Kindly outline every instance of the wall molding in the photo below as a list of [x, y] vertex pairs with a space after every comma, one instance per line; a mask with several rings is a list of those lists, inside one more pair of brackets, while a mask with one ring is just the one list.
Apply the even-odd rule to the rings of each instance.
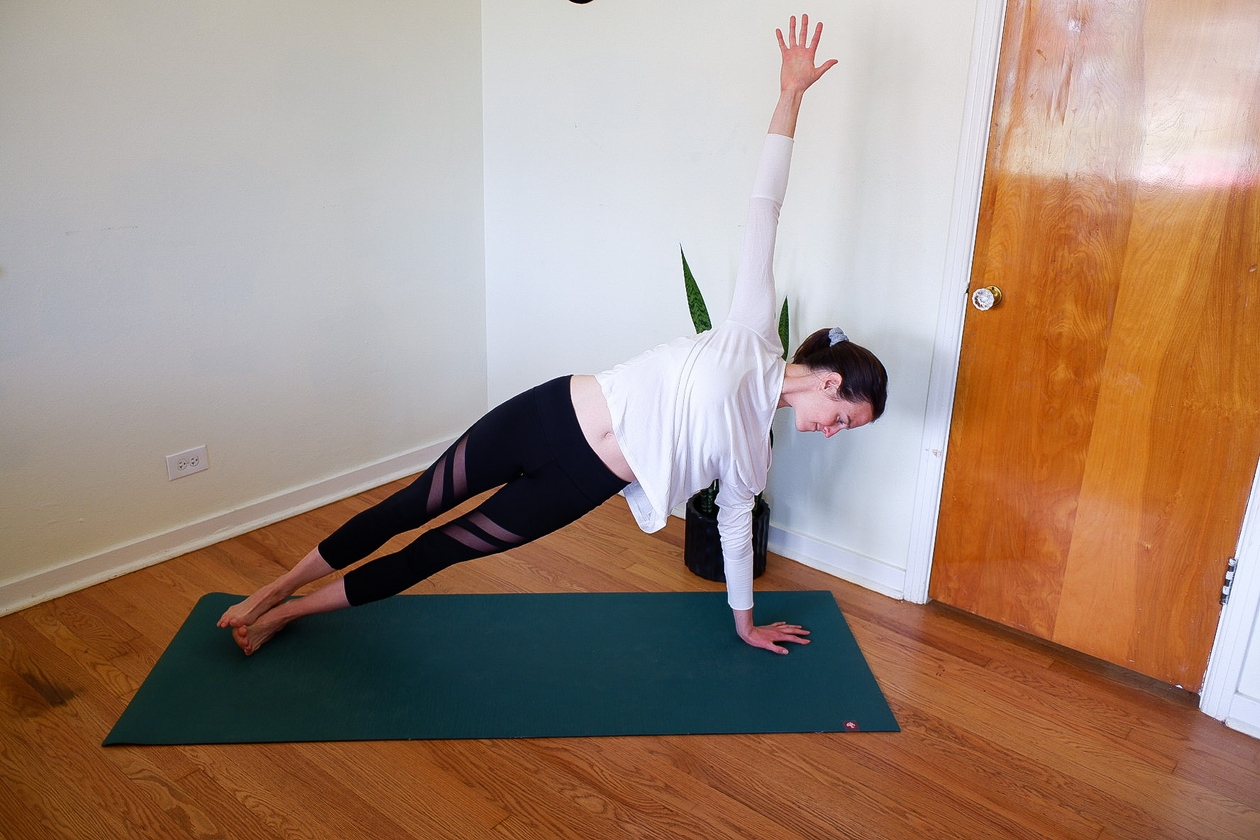
[[1260, 739], [1260, 701], [1238, 694], [1232, 700], [1229, 712], [1224, 721], [1227, 726], [1254, 738]]
[[[904, 597], [906, 571], [884, 562], [818, 539], [783, 528], [772, 523], [769, 528], [768, 551], [793, 561], [898, 600]], [[686, 504], [681, 504], [671, 511], [673, 517], [686, 521]]]
[[905, 586], [905, 571], [878, 560], [771, 524], [769, 535], [769, 550], [791, 560], [895, 599], [902, 600]]
[[455, 439], [451, 438], [404, 453], [301, 487], [282, 492], [168, 531], [156, 534], [69, 562], [60, 566], [0, 584], [0, 615], [7, 614], [105, 581], [226, 540], [421, 471], [431, 465]]

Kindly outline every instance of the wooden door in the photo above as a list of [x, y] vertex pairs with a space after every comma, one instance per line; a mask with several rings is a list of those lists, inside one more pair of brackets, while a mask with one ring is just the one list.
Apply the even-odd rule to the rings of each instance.
[[1199, 690], [1218, 620], [1225, 565], [1235, 547], [1260, 447], [1260, 6], [1255, 0], [1010, 0], [1007, 10], [971, 287], [998, 286], [1004, 299], [987, 312], [968, 307], [931, 582], [930, 597], [1194, 691]]

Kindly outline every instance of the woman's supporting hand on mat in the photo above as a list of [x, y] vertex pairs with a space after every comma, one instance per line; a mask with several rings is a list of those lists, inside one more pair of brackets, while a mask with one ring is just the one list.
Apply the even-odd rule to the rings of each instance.
[[756, 626], [753, 622], [753, 610], [734, 610], [737, 631], [740, 638], [750, 645], [781, 654], [787, 654], [788, 650], [776, 643], [781, 642], [791, 642], [799, 644], [809, 644], [809, 640], [803, 637], [809, 635], [809, 631], [800, 626], [779, 621], [768, 625]]

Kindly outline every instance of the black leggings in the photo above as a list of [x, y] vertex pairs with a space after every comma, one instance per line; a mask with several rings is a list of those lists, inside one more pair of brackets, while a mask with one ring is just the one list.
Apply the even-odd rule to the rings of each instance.
[[419, 527], [470, 498], [502, 484], [501, 488], [472, 511], [425, 533], [397, 553], [383, 556], [347, 573], [343, 582], [349, 604], [359, 605], [394, 595], [454, 563], [497, 553], [544, 536], [582, 517], [625, 487], [627, 483], [611, 472], [586, 442], [573, 409], [569, 377], [561, 377], [516, 396], [483, 416], [413, 483], [377, 505], [354, 516], [319, 545], [320, 555], [337, 570], [363, 559], [397, 535]]

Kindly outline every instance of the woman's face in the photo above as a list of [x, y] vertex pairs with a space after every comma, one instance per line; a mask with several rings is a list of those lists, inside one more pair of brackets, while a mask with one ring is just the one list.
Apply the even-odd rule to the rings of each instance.
[[870, 423], [873, 419], [873, 408], [869, 402], [852, 402], [838, 396], [840, 381], [839, 374], [829, 374], [823, 386], [800, 395], [792, 402], [797, 430], [804, 432], [822, 432], [827, 439], [839, 431], [856, 428]]

